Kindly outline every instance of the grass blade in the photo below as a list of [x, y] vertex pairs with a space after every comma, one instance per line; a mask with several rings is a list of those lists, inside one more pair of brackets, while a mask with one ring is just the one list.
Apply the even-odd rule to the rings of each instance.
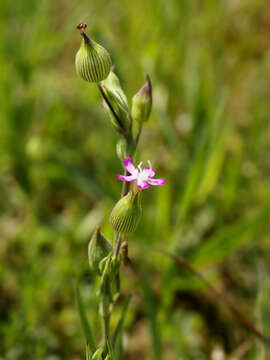
[[114, 332], [112, 341], [113, 345], [115, 345], [118, 339], [118, 337], [121, 333], [122, 331], [125, 318], [127, 311], [131, 298], [131, 296], [129, 296], [126, 300], [123, 307], [122, 311], [121, 316], [116, 327], [115, 332]]
[[254, 325], [245, 315], [238, 310], [238, 309], [224, 293], [217, 291], [207, 279], [198, 271], [192, 266], [183, 258], [177, 255], [171, 253], [164, 250], [157, 250], [168, 256], [191, 273], [196, 277], [202, 281], [202, 282], [207, 288], [210, 292], [220, 303], [228, 308], [240, 324], [246, 329], [254, 335], [266, 345], [270, 347], [270, 339], [266, 338]]
[[157, 322], [157, 307], [154, 299], [153, 292], [151, 288], [149, 283], [148, 278], [146, 271], [145, 270], [141, 277], [141, 283], [143, 288], [146, 310], [146, 312], [148, 316], [150, 323], [151, 330], [153, 343], [154, 357], [155, 360], [161, 360], [162, 358], [162, 348], [161, 341], [160, 328]]
[[269, 224], [268, 220], [270, 215], [270, 208], [266, 207], [265, 209], [261, 210], [258, 214], [248, 221], [245, 219], [239, 223], [232, 226], [226, 228], [218, 234], [212, 237], [198, 248], [191, 257], [191, 262], [199, 266], [205, 265], [207, 263], [212, 263], [221, 261], [235, 251], [248, 242], [253, 240], [255, 236], [256, 238], [264, 229], [269, 228]]
[[85, 306], [82, 299], [77, 281], [74, 281], [74, 289], [76, 301], [77, 306], [80, 318], [81, 324], [84, 334], [85, 337], [89, 345], [91, 354], [94, 352], [95, 347], [95, 343], [92, 330], [89, 322], [87, 318]]

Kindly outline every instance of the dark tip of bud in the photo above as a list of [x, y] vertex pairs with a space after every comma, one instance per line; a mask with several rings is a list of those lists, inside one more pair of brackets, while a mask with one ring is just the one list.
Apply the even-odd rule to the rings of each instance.
[[85, 30], [87, 28], [87, 24], [85, 23], [79, 23], [76, 27], [80, 32], [81, 35], [84, 39], [85, 43], [88, 43], [88, 45], [91, 41], [91, 39], [86, 35]]
[[140, 91], [142, 93], [143, 93], [150, 98], [151, 98], [152, 94], [152, 86], [150, 78], [150, 77], [147, 73], [146, 77], [146, 81], [144, 85], [142, 87]]
[[134, 120], [140, 123], [147, 121], [150, 115], [152, 106], [152, 88], [151, 81], [149, 75], [146, 75], [146, 80], [145, 82], [138, 92], [133, 96], [131, 114]]
[[78, 30], [83, 31], [87, 28], [87, 24], [85, 23], [79, 23], [76, 27]]
[[146, 77], [146, 81], [148, 85], [152, 92], [152, 86], [150, 77], [147, 73]]

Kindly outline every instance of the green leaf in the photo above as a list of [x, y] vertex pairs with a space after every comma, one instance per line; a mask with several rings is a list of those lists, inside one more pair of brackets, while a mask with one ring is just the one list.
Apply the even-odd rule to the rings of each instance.
[[226, 153], [226, 148], [228, 137], [230, 134], [229, 128], [227, 126], [220, 135], [213, 148], [209, 156], [204, 173], [203, 177], [198, 188], [197, 196], [196, 201], [199, 203], [203, 203], [207, 197], [212, 191], [217, 183], [219, 178]]
[[[265, 337], [269, 339], [270, 333], [270, 306], [269, 302], [270, 290], [270, 286], [269, 275], [266, 268], [264, 264], [260, 264], [259, 268], [259, 272], [258, 281], [259, 290], [257, 298], [257, 309], [256, 313], [257, 313], [259, 318], [260, 326]], [[269, 346], [265, 346], [264, 344], [258, 344], [258, 349], [261, 356], [258, 356], [258, 358], [266, 360], [270, 358], [270, 350]]]
[[105, 343], [107, 343], [108, 353], [105, 359], [106, 360], [116, 360], [116, 359], [112, 343], [110, 339], [107, 339], [109, 340]]
[[74, 289], [77, 307], [79, 312], [80, 319], [82, 328], [86, 339], [89, 344], [91, 355], [95, 349], [95, 343], [92, 330], [89, 322], [87, 318], [85, 306], [82, 299], [77, 281], [74, 281]]
[[87, 342], [86, 349], [86, 360], [91, 360], [91, 353], [90, 348], [88, 343]]
[[250, 241], [268, 226], [269, 228], [270, 207], [264, 209], [251, 219], [247, 220], [247, 219], [242, 220], [240, 223], [224, 229], [219, 233], [215, 235], [198, 248], [191, 258], [192, 263], [199, 266], [203, 265], [207, 263], [211, 263], [221, 261], [243, 245]]
[[157, 306], [155, 302], [153, 292], [150, 286], [150, 284], [148, 280], [148, 276], [146, 271], [145, 270], [141, 277], [141, 282], [144, 294], [144, 298], [145, 302], [146, 312], [149, 318], [151, 331], [153, 344], [154, 358], [156, 360], [161, 360], [162, 358], [162, 348], [161, 341], [160, 326], [158, 325], [157, 318]]
[[113, 335], [112, 342], [113, 346], [115, 350], [116, 355], [116, 359], [121, 359], [121, 351], [122, 341], [121, 336], [126, 315], [127, 311], [131, 298], [131, 296], [129, 296], [126, 300], [122, 309], [121, 315]]

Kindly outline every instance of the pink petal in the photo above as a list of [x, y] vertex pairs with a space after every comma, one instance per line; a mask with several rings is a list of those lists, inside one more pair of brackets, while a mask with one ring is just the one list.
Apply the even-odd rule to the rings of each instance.
[[122, 181], [131, 182], [135, 180], [136, 180], [136, 176], [132, 175], [128, 176], [120, 175], [122, 174], [117, 174], [118, 179]]
[[145, 171], [147, 171], [148, 175], [148, 176], [152, 178], [154, 175], [155, 177], [155, 170], [151, 169], [150, 168], [150, 167], [146, 167], [142, 170]]
[[151, 185], [160, 186], [165, 184], [165, 180], [162, 178], [158, 178], [160, 179], [148, 179], [148, 180], [147, 182]]
[[136, 170], [136, 169], [133, 162], [132, 158], [128, 157], [130, 158], [125, 158], [123, 161], [125, 169], [131, 174], [137, 171]]
[[142, 189], [146, 189], [150, 186], [144, 181], [142, 181], [139, 177], [137, 180], [137, 184], [138, 188]]

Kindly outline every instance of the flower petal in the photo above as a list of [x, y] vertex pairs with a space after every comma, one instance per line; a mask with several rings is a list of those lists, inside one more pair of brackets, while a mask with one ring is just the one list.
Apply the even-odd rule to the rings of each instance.
[[126, 176], [119, 174], [117, 174], [118, 179], [122, 181], [131, 182], [135, 180], [136, 180], [136, 176], [132, 175]]
[[165, 180], [162, 178], [158, 178], [160, 179], [148, 179], [148, 180], [147, 182], [151, 185], [160, 186], [165, 184]]
[[137, 180], [137, 184], [138, 188], [143, 189], [147, 189], [149, 186], [146, 182], [139, 178]]
[[123, 161], [125, 169], [131, 174], [135, 173], [136, 171], [137, 173], [137, 170], [134, 165], [132, 158], [128, 157], [130, 158], [125, 158]]
[[152, 178], [154, 175], [155, 177], [155, 170], [150, 168], [151, 167], [145, 167], [143, 170], [143, 171], [148, 173], [148, 176]]

